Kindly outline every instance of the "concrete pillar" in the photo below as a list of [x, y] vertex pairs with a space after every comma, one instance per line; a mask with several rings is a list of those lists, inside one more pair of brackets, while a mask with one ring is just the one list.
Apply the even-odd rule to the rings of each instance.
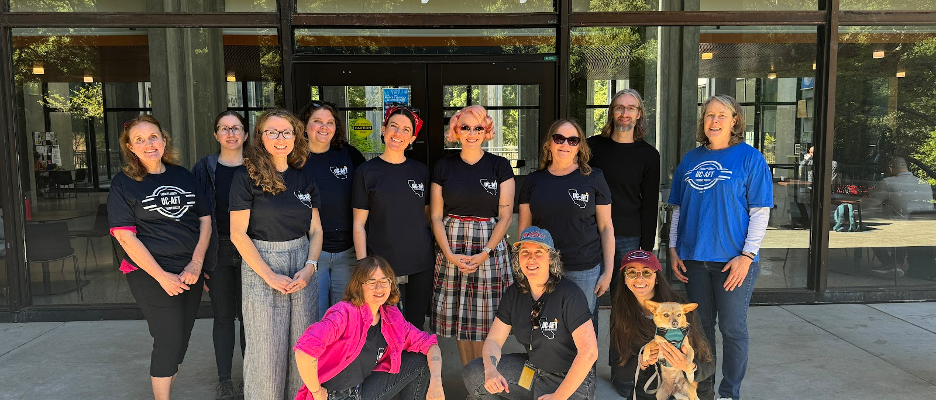
[[[201, 157], [218, 150], [218, 145], [212, 136], [214, 116], [227, 109], [224, 61], [223, 34], [220, 28], [156, 28], [147, 30], [150, 53], [150, 77], [152, 84], [153, 114], [170, 134], [184, 166], [190, 166]], [[224, 12], [223, 0], [147, 0], [147, 12]]]

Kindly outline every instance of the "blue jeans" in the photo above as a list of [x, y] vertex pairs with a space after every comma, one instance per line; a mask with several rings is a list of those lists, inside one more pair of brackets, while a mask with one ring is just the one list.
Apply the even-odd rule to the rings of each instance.
[[[717, 320], [723, 339], [722, 379], [718, 388], [718, 397], [740, 399], [740, 386], [745, 374], [748, 358], [749, 339], [747, 325], [747, 314], [751, 297], [759, 271], [759, 262], [753, 262], [743, 283], [733, 291], [726, 291], [723, 286], [730, 272], [720, 272], [727, 262], [712, 262], [684, 260], [687, 271], [685, 275], [690, 281], [685, 285], [688, 300], [700, 304], [695, 312], [699, 315], [706, 336], [711, 346], [713, 358], [717, 355], [714, 326]], [[708, 379], [713, 382], [714, 375]], [[701, 385], [708, 384], [704, 380]]]
[[584, 292], [588, 305], [589, 310], [592, 312], [592, 319], [597, 336], [598, 328], [597, 297], [594, 291], [602, 270], [600, 264], [590, 269], [581, 271], [564, 271], [564, 277], [571, 280]]
[[[484, 386], [485, 381], [484, 366], [480, 357], [468, 363], [464, 368], [462, 374], [465, 386], [470, 400], [506, 398], [516, 400], [535, 400], [546, 394], [554, 393], [564, 380], [565, 376], [538, 369], [528, 391], [518, 384], [525, 363], [528, 359], [527, 353], [515, 353], [511, 354], [504, 354], [497, 366], [498, 371], [508, 383], [509, 392], [503, 392], [491, 395]], [[578, 400], [594, 399], [597, 385], [596, 372], [592, 369], [569, 399]]]
[[356, 388], [335, 392], [329, 392], [328, 400], [389, 400], [398, 395], [400, 400], [420, 400], [426, 398], [430, 379], [430, 374], [426, 356], [422, 354], [403, 351], [401, 355], [401, 364], [399, 373], [373, 372]]
[[[639, 248], [640, 240], [640, 236], [615, 236], [615, 251], [612, 277], [612, 281], [609, 289], [613, 307], [613, 300], [619, 287], [623, 288], [622, 276], [620, 269], [624, 257], [628, 252]], [[620, 355], [613, 341], [609, 343], [609, 357], [608, 361], [610, 366], [614, 367], [618, 365], [620, 361]], [[612, 372], [612, 380], [618, 380]], [[628, 379], [624, 381], [633, 380], [633, 376]], [[611, 369], [616, 372], [616, 367]]]
[[353, 246], [345, 251], [334, 253], [323, 251], [320, 253], [318, 269], [316, 273], [312, 278], [317, 280], [318, 294], [318, 315], [314, 318], [317, 321], [322, 318], [329, 307], [337, 303], [343, 298], [347, 285], [350, 280], [356, 261], [356, 257]]

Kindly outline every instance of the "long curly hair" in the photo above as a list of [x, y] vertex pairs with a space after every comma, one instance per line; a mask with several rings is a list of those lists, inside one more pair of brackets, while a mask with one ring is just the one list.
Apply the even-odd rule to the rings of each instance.
[[446, 141], [451, 142], [457, 142], [461, 125], [459, 120], [464, 115], [471, 115], [480, 122], [485, 131], [482, 136], [484, 141], [490, 140], [494, 139], [493, 120], [482, 106], [478, 105], [473, 105], [464, 108], [457, 112], [450, 118], [448, 130], [446, 132]]
[[[550, 293], [555, 290], [556, 286], [561, 279], [564, 273], [559, 251], [554, 249], [548, 249], [549, 263], [549, 277], [545, 285], [545, 289], [544, 293]], [[523, 273], [521, 264], [519, 258], [519, 251], [520, 246], [511, 246], [511, 261], [515, 282], [522, 293], [530, 293], [530, 284], [527, 278]]]
[[145, 167], [139, 159], [130, 149], [129, 140], [130, 130], [137, 125], [141, 123], [149, 123], [156, 126], [165, 142], [164, 152], [161, 158], [162, 163], [166, 165], [179, 165], [178, 156], [173, 146], [171, 136], [161, 126], [158, 120], [150, 114], [144, 114], [131, 119], [124, 124], [123, 130], [119, 138], [119, 142], [122, 156], [125, 164], [122, 169], [125, 175], [136, 181], [141, 181], [148, 173]]
[[287, 161], [289, 166], [300, 170], [309, 154], [308, 139], [303, 134], [305, 126], [295, 115], [284, 109], [279, 108], [265, 111], [259, 116], [253, 132], [254, 139], [247, 142], [244, 152], [244, 163], [250, 177], [256, 185], [260, 186], [265, 193], [276, 195], [286, 190], [282, 175], [276, 168], [272, 155], [265, 149], [263, 142], [263, 132], [269, 119], [275, 117], [286, 119], [290, 124], [294, 132], [294, 143], [293, 150], [289, 153]]
[[701, 108], [702, 112], [699, 118], [696, 134], [696, 141], [706, 146], [711, 143], [705, 133], [705, 115], [707, 108], [712, 102], [716, 101], [728, 108], [732, 115], [736, 119], [734, 124], [731, 128], [731, 136], [729, 140], [729, 147], [738, 144], [744, 141], [745, 118], [740, 105], [733, 97], [726, 95], [714, 95], [708, 99], [703, 103]]
[[348, 142], [347, 133], [337, 110], [332, 104], [316, 101], [312, 101], [300, 110], [299, 117], [303, 124], [303, 131], [307, 141], [309, 133], [304, 130], [310, 121], [312, 114], [319, 110], [324, 109], [331, 113], [335, 121], [335, 133], [330, 142], [330, 147], [343, 148]]
[[[611, 312], [611, 342], [617, 346], [617, 350], [621, 357], [618, 365], [624, 365], [633, 356], [637, 356], [633, 349], [644, 345], [653, 339], [656, 327], [653, 321], [645, 316], [645, 310], [625, 283], [626, 278], [622, 276], [619, 286], [616, 291]], [[696, 360], [702, 362], [711, 361], [712, 357], [708, 341], [702, 329], [701, 323], [696, 312], [689, 312], [686, 316], [690, 320], [689, 339], [694, 350]], [[654, 295], [651, 300], [658, 302], [667, 302], [688, 303], [673, 290], [666, 281], [662, 271], [657, 271], [655, 278]]]
[[603, 127], [600, 135], [609, 139], [614, 129], [614, 121], [613, 108], [616, 100], [624, 95], [630, 95], [637, 100], [640, 114], [640, 117], [635, 120], [634, 127], [634, 140], [637, 141], [643, 140], [647, 131], [647, 124], [644, 103], [642, 98], [639, 92], [633, 89], [624, 89], [619, 91], [612, 97], [608, 107], [606, 124]]
[[552, 141], [552, 137], [562, 125], [569, 124], [573, 126], [577, 133], [580, 140], [576, 157], [576, 162], [579, 166], [579, 170], [582, 175], [587, 176], [592, 172], [592, 168], [588, 165], [591, 155], [590, 149], [586, 142], [586, 138], [583, 130], [579, 124], [571, 119], [559, 119], [552, 124], [548, 130], [543, 142], [540, 159], [539, 170], [545, 170], [552, 164], [552, 155], [550, 149]]

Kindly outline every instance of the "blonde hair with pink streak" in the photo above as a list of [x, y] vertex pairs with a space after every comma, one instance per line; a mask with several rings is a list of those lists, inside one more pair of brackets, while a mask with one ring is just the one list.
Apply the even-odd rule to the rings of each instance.
[[446, 140], [450, 142], [457, 142], [461, 125], [459, 121], [462, 116], [467, 114], [472, 116], [479, 121], [481, 121], [481, 125], [486, 130], [483, 136], [483, 140], [492, 140], [494, 136], [493, 125], [493, 119], [488, 115], [486, 110], [481, 105], [472, 105], [462, 109], [452, 116], [449, 122], [449, 128], [446, 134]]

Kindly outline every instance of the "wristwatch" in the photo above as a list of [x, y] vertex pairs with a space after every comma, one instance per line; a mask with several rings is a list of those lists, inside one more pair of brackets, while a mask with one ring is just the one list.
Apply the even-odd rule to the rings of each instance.
[[495, 254], [494, 250], [487, 247], [482, 248], [482, 250], [488, 254], [489, 258], [493, 258]]

